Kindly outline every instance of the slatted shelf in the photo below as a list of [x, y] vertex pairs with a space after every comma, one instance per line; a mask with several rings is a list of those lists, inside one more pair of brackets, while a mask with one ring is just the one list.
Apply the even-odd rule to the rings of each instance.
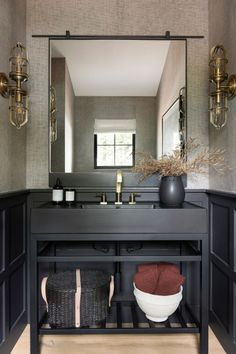
[[133, 334], [138, 333], [199, 333], [199, 325], [197, 321], [193, 323], [193, 317], [187, 306], [181, 305], [184, 307], [184, 311], [179, 308], [177, 310], [173, 315], [169, 317], [167, 321], [160, 323], [156, 323], [147, 319], [144, 314], [139, 308], [135, 301], [113, 301], [109, 314], [106, 320], [99, 324], [91, 327], [54, 329], [49, 327], [47, 323], [42, 324], [42, 322], [47, 322], [47, 318], [45, 316], [43, 321], [40, 322], [39, 334], [77, 334], [116, 333], [129, 333]]

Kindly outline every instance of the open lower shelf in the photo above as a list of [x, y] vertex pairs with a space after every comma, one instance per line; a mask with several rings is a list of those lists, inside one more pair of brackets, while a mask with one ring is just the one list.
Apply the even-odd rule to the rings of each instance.
[[42, 263], [61, 262], [142, 262], [156, 262], [164, 260], [169, 262], [188, 261], [201, 261], [201, 252], [193, 242], [187, 241], [165, 241], [143, 242], [103, 242], [99, 249], [98, 242], [66, 242], [47, 242], [42, 244], [44, 245], [38, 248], [37, 261]]
[[53, 329], [48, 326], [46, 316], [39, 329], [39, 334], [94, 334], [105, 333], [109, 334], [116, 333], [122, 334], [128, 333], [132, 334], [139, 333], [199, 333], [199, 324], [188, 305], [181, 305], [174, 314], [169, 317], [167, 321], [160, 323], [156, 323], [148, 320], [140, 309], [135, 301], [113, 301], [109, 314], [105, 321], [95, 326], [76, 328], [65, 328]]

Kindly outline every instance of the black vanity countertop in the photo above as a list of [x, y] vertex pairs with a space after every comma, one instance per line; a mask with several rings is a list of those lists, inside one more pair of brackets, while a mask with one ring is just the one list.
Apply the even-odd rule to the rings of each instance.
[[121, 209], [127, 209], [131, 210], [142, 209], [171, 209], [171, 210], [175, 209], [179, 210], [180, 209], [203, 209], [202, 207], [192, 203], [186, 202], [183, 203], [179, 206], [173, 207], [169, 207], [164, 205], [159, 202], [155, 201], [153, 202], [147, 201], [149, 202], [138, 202], [134, 205], [131, 205], [126, 202], [120, 205], [116, 205], [113, 203], [108, 202], [108, 204], [106, 205], [100, 205], [99, 203], [91, 202], [77, 202], [69, 204], [64, 203], [60, 204], [55, 204], [52, 202], [48, 202], [44, 204], [40, 205], [40, 207], [38, 208], [45, 209], [53, 209], [57, 210], [64, 209], [70, 210], [71, 209], [94, 209], [98, 210]]

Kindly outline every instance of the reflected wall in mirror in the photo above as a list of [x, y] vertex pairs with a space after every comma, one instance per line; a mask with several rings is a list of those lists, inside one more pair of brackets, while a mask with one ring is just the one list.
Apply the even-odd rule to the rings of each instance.
[[[50, 85], [55, 89], [56, 105], [56, 112], [57, 138], [51, 141], [51, 172], [92, 172], [101, 169], [113, 170], [119, 168], [132, 171], [138, 152], [143, 152], [151, 155], [156, 158], [162, 154], [162, 117], [178, 98], [180, 89], [186, 86], [186, 40], [121, 40], [87, 39], [85, 40], [50, 40]], [[172, 135], [165, 134], [165, 139], [173, 139]], [[179, 137], [175, 137], [177, 144]]]

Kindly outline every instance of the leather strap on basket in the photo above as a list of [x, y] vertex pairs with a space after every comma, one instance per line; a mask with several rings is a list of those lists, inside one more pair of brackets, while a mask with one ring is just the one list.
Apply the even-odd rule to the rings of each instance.
[[111, 301], [114, 294], [114, 277], [112, 274], [110, 282], [109, 297], [109, 307], [111, 307]]
[[80, 327], [80, 311], [81, 293], [81, 280], [80, 269], [76, 269], [76, 285], [75, 302], [75, 327]]
[[42, 279], [41, 286], [41, 293], [42, 297], [46, 304], [46, 308], [48, 312], [48, 304], [46, 292], [46, 286], [48, 278], [49, 277], [45, 277]]

